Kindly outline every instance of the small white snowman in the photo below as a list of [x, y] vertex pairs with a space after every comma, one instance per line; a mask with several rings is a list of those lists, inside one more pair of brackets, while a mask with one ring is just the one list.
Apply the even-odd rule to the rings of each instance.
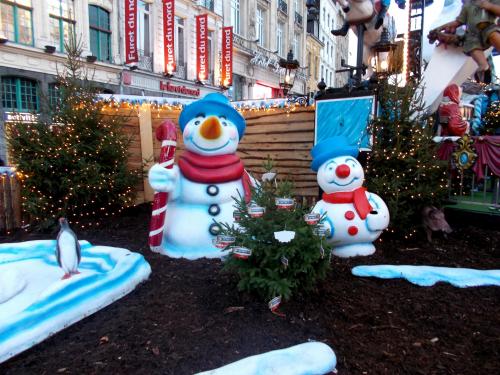
[[235, 153], [246, 126], [245, 121], [241, 114], [231, 106], [229, 100], [223, 94], [213, 93], [185, 107], [179, 116], [179, 125], [182, 132], [185, 149], [178, 162], [171, 170], [156, 164], [149, 170], [149, 183], [155, 191], [169, 193], [161, 248], [161, 252], [171, 257], [193, 259], [205, 257], [210, 258], [217, 258], [223, 255], [213, 242], [222, 229], [218, 223], [233, 224], [234, 198], [243, 197], [249, 203], [251, 195], [251, 180], [240, 159]]
[[342, 136], [334, 136], [318, 143], [311, 151], [313, 159], [311, 166], [312, 170], [317, 172], [317, 181], [323, 192], [322, 199], [315, 206], [312, 211], [325, 216], [323, 223], [329, 231], [327, 235], [327, 240], [333, 247], [333, 254], [340, 257], [366, 256], [375, 253], [375, 248], [372, 242], [377, 239], [389, 223], [389, 211], [383, 200], [376, 194], [367, 192], [366, 188], [362, 187], [364, 179], [364, 171], [357, 158], [359, 151], [357, 146], [350, 145], [346, 137]]

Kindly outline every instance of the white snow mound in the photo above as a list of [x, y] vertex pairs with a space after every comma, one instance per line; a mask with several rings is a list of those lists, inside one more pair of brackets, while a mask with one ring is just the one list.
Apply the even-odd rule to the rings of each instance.
[[291, 347], [248, 357], [232, 363], [220, 368], [197, 374], [200, 375], [302, 375], [320, 375], [328, 373], [335, 370], [336, 362], [336, 357], [334, 352], [328, 345], [318, 342], [308, 342]]

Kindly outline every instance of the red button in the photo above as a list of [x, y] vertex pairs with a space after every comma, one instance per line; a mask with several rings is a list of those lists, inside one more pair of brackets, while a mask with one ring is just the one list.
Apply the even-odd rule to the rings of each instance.
[[348, 220], [353, 220], [355, 216], [354, 212], [352, 211], [346, 211], [345, 214], [345, 218]]
[[355, 226], [350, 226], [348, 229], [348, 233], [352, 236], [356, 235], [358, 232], [358, 228]]

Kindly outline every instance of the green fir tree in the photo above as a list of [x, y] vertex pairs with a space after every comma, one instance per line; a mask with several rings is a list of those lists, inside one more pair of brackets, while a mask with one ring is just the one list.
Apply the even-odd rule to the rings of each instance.
[[81, 43], [76, 41], [74, 35], [66, 45], [67, 58], [56, 79], [57, 97], [46, 100], [44, 112], [36, 124], [16, 123], [9, 127], [7, 131], [10, 159], [23, 177], [22, 192], [23, 208], [31, 223], [42, 229], [51, 227], [57, 222], [57, 218], [63, 216], [77, 226], [84, 222], [97, 224], [96, 219], [110, 215], [133, 203], [135, 192], [134, 186], [140, 181], [140, 171], [132, 171], [127, 168], [129, 138], [123, 133], [123, 119], [117, 116], [107, 116], [102, 113], [103, 103], [97, 100], [97, 91], [90, 81], [91, 72], [86, 69], [85, 62], [81, 57]]
[[[225, 269], [236, 272], [239, 277], [238, 289], [245, 291], [257, 293], [261, 298], [270, 299], [279, 296], [286, 300], [296, 293], [314, 289], [317, 282], [325, 277], [328, 270], [331, 250], [322, 238], [314, 233], [320, 224], [309, 225], [304, 221], [304, 216], [309, 210], [294, 205], [290, 210], [277, 209], [275, 198], [292, 198], [293, 184], [289, 181], [278, 181], [276, 176], [261, 182], [259, 187], [252, 190], [252, 203], [265, 208], [264, 216], [257, 218], [251, 217], [248, 212], [249, 206], [242, 198], [235, 200], [235, 212], [240, 214], [239, 228], [231, 227], [223, 223], [223, 234], [235, 236], [236, 240], [235, 245], [250, 249], [253, 253], [246, 259], [239, 259], [230, 253], [225, 263]], [[295, 237], [289, 242], [280, 242], [275, 237], [275, 232], [290, 231], [295, 232]], [[272, 164], [269, 160], [264, 167], [267, 174], [272, 173]]]
[[380, 107], [379, 115], [371, 122], [371, 133], [373, 137], [373, 146], [368, 158], [365, 177], [368, 190], [379, 194], [384, 200], [389, 208], [391, 220], [389, 226], [389, 231], [403, 237], [408, 238], [416, 234], [421, 223], [420, 214], [422, 208], [427, 205], [442, 205], [447, 196], [447, 162], [439, 160], [437, 156], [437, 149], [439, 145], [432, 140], [433, 135], [431, 119], [427, 116], [422, 115], [422, 96], [416, 90], [417, 84], [408, 83], [404, 88], [386, 83], [380, 88]]
[[488, 135], [494, 135], [498, 134], [498, 130], [500, 129], [500, 101], [494, 101], [489, 107], [483, 118], [484, 124], [482, 131], [483, 134]]

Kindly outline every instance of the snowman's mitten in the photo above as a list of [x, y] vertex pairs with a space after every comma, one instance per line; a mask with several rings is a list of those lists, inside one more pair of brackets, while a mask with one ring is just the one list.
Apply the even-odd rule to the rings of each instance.
[[367, 215], [366, 220], [367, 228], [371, 231], [381, 231], [385, 229], [387, 227], [389, 219], [387, 215], [384, 212], [375, 210], [373, 211]]
[[179, 178], [179, 174], [177, 166], [171, 169], [167, 169], [163, 167], [156, 163], [149, 171], [148, 175], [149, 183], [154, 190], [158, 192], [164, 192], [169, 193], [173, 192], [177, 184]]

